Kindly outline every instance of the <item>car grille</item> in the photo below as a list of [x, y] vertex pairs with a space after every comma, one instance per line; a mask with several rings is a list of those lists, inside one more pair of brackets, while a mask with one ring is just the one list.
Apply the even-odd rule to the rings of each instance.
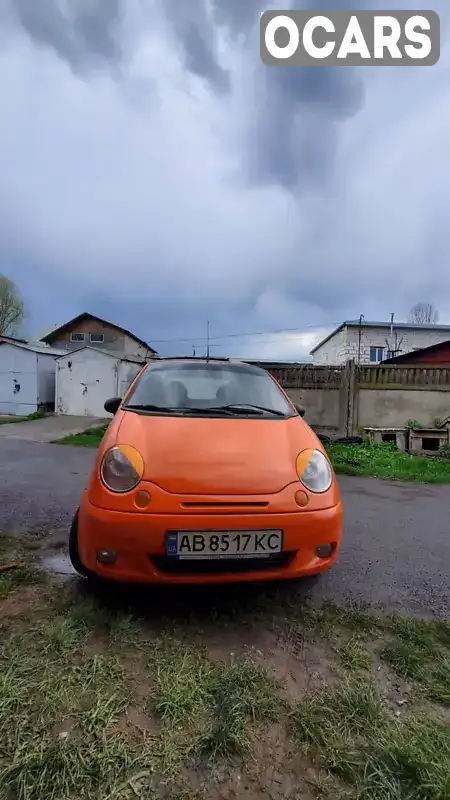
[[159, 571], [169, 574], [187, 574], [192, 575], [205, 574], [242, 573], [269, 570], [276, 568], [287, 567], [296, 553], [290, 552], [283, 552], [269, 556], [260, 558], [214, 559], [187, 560], [164, 556], [150, 556], [151, 561]]

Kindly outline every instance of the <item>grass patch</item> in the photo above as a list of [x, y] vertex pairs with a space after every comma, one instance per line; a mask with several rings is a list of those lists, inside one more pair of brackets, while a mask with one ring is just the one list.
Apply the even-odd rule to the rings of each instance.
[[393, 618], [390, 625], [393, 636], [393, 640], [383, 648], [380, 654], [382, 659], [388, 663], [401, 678], [415, 681], [423, 693], [433, 700], [444, 706], [450, 706], [450, 655], [449, 651], [450, 641], [449, 634], [450, 624], [445, 621], [430, 621]]
[[355, 770], [355, 781], [360, 788], [360, 797], [370, 800], [437, 800], [446, 800], [450, 795], [450, 726], [434, 719], [416, 719], [403, 725], [390, 722], [376, 739], [369, 735], [365, 749]]
[[286, 708], [281, 688], [267, 672], [249, 659], [240, 661], [233, 661], [216, 669], [212, 684], [212, 714], [199, 742], [200, 751], [214, 760], [219, 757], [227, 758], [235, 754], [244, 754], [251, 749], [255, 723], [275, 722]]
[[413, 456], [397, 449], [395, 443], [376, 444], [366, 443], [362, 445], [353, 445], [337, 444], [327, 445], [327, 450], [337, 474], [357, 475], [429, 483], [450, 483], [450, 463], [449, 459], [429, 458], [418, 456]]
[[[79, 800], [129, 800], [133, 798], [218, 800], [229, 792], [232, 774], [236, 800], [250, 796], [285, 797], [274, 772], [296, 785], [299, 797], [319, 796], [350, 800], [450, 800], [450, 728], [443, 722], [450, 692], [450, 623], [374, 616], [365, 609], [327, 603], [320, 607], [283, 606], [278, 595], [269, 593], [266, 616], [249, 615], [248, 607], [235, 608], [228, 624], [206, 600], [196, 611], [192, 592], [188, 593], [190, 609], [155, 605], [155, 595], [109, 592], [48, 582], [44, 589], [25, 590], [19, 582], [0, 616], [0, 800]], [[378, 650], [409, 646], [421, 654], [421, 666], [411, 679], [414, 689], [397, 705], [397, 680], [388, 667], [378, 672]], [[302, 653], [287, 652], [288, 640], [278, 640], [277, 614], [297, 628], [307, 645]], [[404, 670], [403, 663], [390, 656], [389, 666], [396, 671]], [[261, 634], [257, 646], [249, 640]], [[317, 647], [308, 665], [308, 652]], [[8, 554], [5, 537], [0, 542]]]
[[0, 600], [5, 598], [13, 591], [25, 585], [37, 584], [46, 582], [46, 576], [29, 562], [29, 555], [26, 550], [26, 546], [23, 541], [15, 537], [0, 532], [0, 567], [11, 564], [18, 564], [22, 566], [15, 566], [7, 570], [0, 570]]
[[32, 567], [25, 566], [11, 569], [0, 573], [0, 600], [5, 598], [12, 592], [25, 585], [28, 585], [44, 583], [46, 579], [42, 572]]
[[363, 644], [358, 636], [353, 636], [337, 648], [337, 652], [340, 658], [341, 662], [345, 669], [351, 671], [368, 670], [372, 662], [370, 654]]
[[212, 759], [225, 758], [250, 751], [255, 724], [265, 721], [275, 721], [285, 706], [280, 687], [268, 673], [249, 659], [233, 660], [229, 663], [215, 663], [210, 661], [205, 653], [184, 643], [165, 639], [152, 648], [150, 663], [154, 676], [150, 697], [150, 709], [156, 713], [167, 727], [172, 730], [188, 723], [197, 740], [194, 747], [197, 753]]
[[298, 616], [299, 621], [307, 628], [317, 630], [328, 636], [339, 630], [351, 630], [360, 638], [364, 638], [376, 632], [383, 627], [383, 622], [364, 608], [356, 605], [339, 606], [331, 601], [327, 601], [317, 606], [308, 605]]
[[168, 726], [178, 726], [183, 722], [192, 722], [193, 718], [204, 715], [211, 700], [213, 680], [213, 666], [202, 653], [196, 649], [169, 639], [163, 639], [153, 646], [149, 664], [154, 676], [152, 689], [150, 695], [150, 707]]
[[56, 440], [54, 443], [97, 448], [100, 444], [103, 437], [108, 427], [109, 423], [104, 425], [90, 428], [78, 434], [69, 435]]
[[450, 725], [433, 718], [414, 718], [402, 723], [389, 716], [378, 693], [369, 683], [344, 684], [334, 690], [313, 694], [300, 703], [292, 717], [297, 738], [320, 755], [329, 770], [352, 787], [352, 796], [366, 800], [446, 800], [450, 795]]
[[29, 415], [24, 416], [20, 416], [0, 417], [0, 425], [7, 424], [12, 424], [22, 422], [31, 421], [43, 418], [45, 415], [43, 411], [37, 411]]

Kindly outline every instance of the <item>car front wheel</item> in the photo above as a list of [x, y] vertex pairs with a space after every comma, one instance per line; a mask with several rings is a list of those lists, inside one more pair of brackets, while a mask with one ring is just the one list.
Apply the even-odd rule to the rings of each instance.
[[85, 567], [80, 558], [78, 546], [78, 517], [79, 511], [78, 509], [73, 518], [69, 535], [69, 558], [74, 569], [81, 577], [92, 579], [96, 577], [95, 574]]

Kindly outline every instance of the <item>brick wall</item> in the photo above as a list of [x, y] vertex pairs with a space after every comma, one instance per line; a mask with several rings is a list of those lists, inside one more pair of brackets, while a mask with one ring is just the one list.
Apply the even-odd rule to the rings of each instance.
[[313, 364], [319, 366], [344, 364], [348, 359], [347, 335], [348, 331], [344, 328], [322, 345], [313, 355]]
[[[394, 329], [394, 336], [390, 337], [390, 328], [367, 327], [363, 325], [361, 331], [360, 364], [373, 364], [370, 359], [370, 347], [384, 348], [381, 360], [388, 357], [387, 353], [388, 347], [387, 340], [391, 349], [396, 347], [395, 333], [397, 333], [397, 346], [401, 353], [423, 348], [446, 341], [450, 338], [450, 330], [425, 330], [417, 326], [405, 329]], [[359, 328], [352, 326], [344, 329], [324, 343], [313, 355], [313, 363], [319, 365], [337, 365], [344, 364], [349, 360], [358, 361], [359, 343]]]

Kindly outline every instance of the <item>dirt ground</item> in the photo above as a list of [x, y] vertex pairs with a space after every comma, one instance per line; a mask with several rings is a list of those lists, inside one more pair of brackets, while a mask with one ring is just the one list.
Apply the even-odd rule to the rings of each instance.
[[7, 744], [0, 749], [0, 800], [16, 797], [44, 800], [159, 798], [202, 800], [272, 798], [276, 800], [345, 800], [447, 800], [450, 783], [450, 622], [380, 616], [361, 606], [311, 602], [306, 589], [302, 597], [289, 586], [231, 587], [161, 591], [89, 585], [84, 582], [51, 578], [35, 569], [35, 549], [10, 550], [18, 545], [3, 537], [3, 558], [23, 559], [27, 567], [0, 574], [0, 740]]

